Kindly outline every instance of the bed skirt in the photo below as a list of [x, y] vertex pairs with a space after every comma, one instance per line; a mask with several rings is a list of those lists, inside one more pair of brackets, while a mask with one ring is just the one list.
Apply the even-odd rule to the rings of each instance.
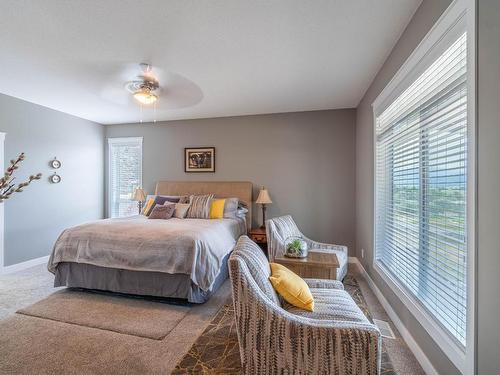
[[158, 272], [147, 272], [108, 268], [82, 263], [63, 262], [58, 264], [55, 274], [54, 287], [64, 286], [69, 287], [90, 289], [145, 296], [186, 299], [192, 303], [204, 303], [211, 297], [228, 277], [228, 269], [227, 262], [229, 253], [223, 260], [223, 265], [210, 290], [205, 292], [192, 282], [189, 275], [181, 274], [169, 274]]

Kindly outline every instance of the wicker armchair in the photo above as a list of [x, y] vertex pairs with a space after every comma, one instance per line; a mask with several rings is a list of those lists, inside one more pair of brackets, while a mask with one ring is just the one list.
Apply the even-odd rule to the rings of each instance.
[[315, 300], [315, 312], [306, 312], [281, 303], [268, 279], [270, 272], [269, 264], [261, 249], [246, 236], [241, 236], [229, 260], [233, 299], [242, 366], [245, 374], [295, 374], [299, 375], [312, 374], [350, 374], [367, 375], [378, 374], [380, 369], [381, 338], [377, 327], [370, 323], [343, 287], [341, 282], [334, 280], [318, 280], [306, 279]]
[[266, 222], [266, 227], [268, 246], [268, 252], [270, 261], [273, 261], [278, 254], [283, 254], [285, 249], [285, 241], [288, 237], [295, 236], [301, 237], [308, 243], [308, 248], [318, 252], [335, 252], [337, 256], [340, 266], [337, 272], [337, 280], [343, 280], [347, 273], [348, 265], [348, 248], [345, 246], [321, 243], [310, 239], [303, 235], [298, 228], [293, 219], [290, 215], [286, 215], [268, 220]]

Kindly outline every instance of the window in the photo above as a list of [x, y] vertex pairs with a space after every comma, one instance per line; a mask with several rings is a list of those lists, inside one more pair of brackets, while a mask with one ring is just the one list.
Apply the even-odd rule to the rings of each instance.
[[135, 188], [142, 186], [142, 138], [108, 138], [108, 145], [109, 169], [109, 210], [108, 215], [111, 217], [121, 217], [135, 215], [138, 213], [137, 203], [131, 200]]
[[436, 321], [459, 347], [466, 348], [467, 288], [467, 62], [466, 34], [462, 32], [454, 37], [410, 85], [376, 116], [376, 225], [376, 251], [375, 264], [386, 273]]

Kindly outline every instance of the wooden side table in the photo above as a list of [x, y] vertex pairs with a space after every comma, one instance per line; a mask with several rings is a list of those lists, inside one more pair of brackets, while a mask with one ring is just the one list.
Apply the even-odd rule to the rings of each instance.
[[268, 257], [267, 246], [267, 237], [265, 228], [252, 228], [249, 232], [249, 236], [251, 240], [252, 240], [259, 245], [267, 257]]
[[294, 272], [304, 278], [329, 279], [336, 279], [337, 273], [337, 268], [339, 268], [339, 263], [335, 253], [330, 253], [316, 252], [310, 249], [307, 258], [292, 258], [281, 255], [275, 257], [274, 262], [281, 264]]

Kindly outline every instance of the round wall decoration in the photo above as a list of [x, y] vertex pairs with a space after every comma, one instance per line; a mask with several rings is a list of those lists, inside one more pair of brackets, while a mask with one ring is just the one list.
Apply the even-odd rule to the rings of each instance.
[[53, 175], [49, 177], [51, 183], [57, 183], [61, 182], [61, 177], [55, 173]]
[[55, 159], [51, 160], [50, 164], [52, 168], [57, 169], [61, 167], [62, 163], [58, 160], [56, 159], [58, 158], [53, 158]]

